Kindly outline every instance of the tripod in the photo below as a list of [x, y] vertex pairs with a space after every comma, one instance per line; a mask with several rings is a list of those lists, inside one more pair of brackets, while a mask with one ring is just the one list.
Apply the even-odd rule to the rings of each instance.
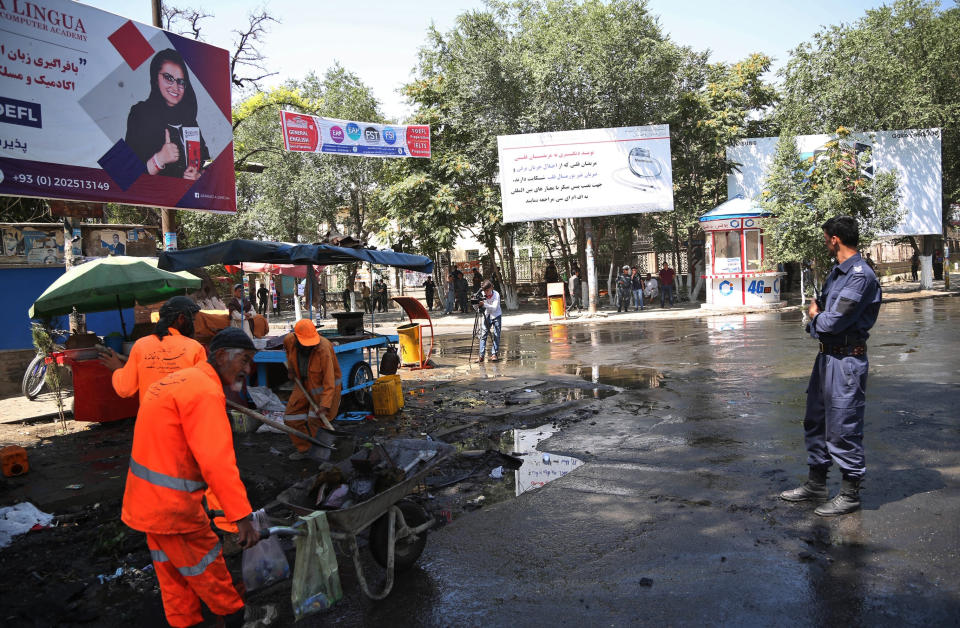
[[[474, 344], [478, 336], [481, 312], [484, 308], [479, 303], [475, 305], [475, 315], [472, 335], [471, 338], [471, 342], [470, 351], [468, 355], [468, 362], [472, 360], [472, 355]], [[474, 299], [479, 300], [481, 292], [479, 291], [473, 295]]]

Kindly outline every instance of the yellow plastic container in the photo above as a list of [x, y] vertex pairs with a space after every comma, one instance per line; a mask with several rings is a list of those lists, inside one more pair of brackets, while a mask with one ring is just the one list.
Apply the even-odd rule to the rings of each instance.
[[556, 318], [565, 318], [564, 298], [561, 296], [551, 296], [549, 299], [549, 310], [551, 319]]
[[386, 416], [398, 414], [403, 405], [402, 387], [398, 375], [382, 376], [376, 380], [372, 387], [372, 391], [374, 410], [374, 414], [378, 416]]
[[423, 358], [422, 339], [420, 325], [419, 323], [410, 323], [396, 327], [399, 340], [401, 364], [406, 365], [415, 365], [419, 366], [422, 362]]
[[397, 398], [397, 403], [400, 409], [404, 408], [405, 403], [401, 378], [397, 373], [392, 375], [387, 375], [379, 377], [377, 381], [381, 381], [390, 384], [394, 387], [394, 391]]

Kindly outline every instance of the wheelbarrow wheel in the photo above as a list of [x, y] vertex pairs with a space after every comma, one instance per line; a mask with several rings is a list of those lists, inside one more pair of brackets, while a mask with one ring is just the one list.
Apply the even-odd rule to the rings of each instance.
[[[355, 364], [352, 368], [349, 375], [348, 382], [351, 388], [371, 382], [374, 380], [372, 369], [365, 360]], [[354, 402], [359, 408], [366, 409], [372, 408], [372, 396], [370, 386], [356, 390], [352, 393]]]
[[39, 395], [45, 384], [45, 376], [47, 368], [44, 355], [39, 354], [30, 363], [22, 379], [22, 392], [29, 400], [33, 400]]
[[[414, 538], [395, 539], [394, 562], [394, 568], [395, 572], [405, 571], [412, 567], [418, 559], [426, 544], [427, 534], [425, 530]], [[369, 544], [373, 558], [382, 567], [387, 568], [387, 553], [389, 513], [385, 513], [371, 525]], [[395, 504], [400, 510], [408, 527], [413, 528], [423, 524], [429, 520], [429, 515], [420, 505], [408, 500], [401, 500]]]

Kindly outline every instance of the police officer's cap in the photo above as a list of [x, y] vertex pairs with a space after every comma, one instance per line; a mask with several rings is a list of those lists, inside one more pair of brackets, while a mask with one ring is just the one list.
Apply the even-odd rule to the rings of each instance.
[[254, 351], [257, 350], [251, 339], [243, 330], [233, 327], [227, 327], [216, 334], [211, 341], [208, 348], [210, 355], [221, 349], [228, 349], [235, 348]]
[[175, 315], [182, 314], [191, 318], [201, 309], [193, 300], [185, 296], [174, 296], [165, 302], [159, 312], [160, 318], [165, 318], [169, 315]]

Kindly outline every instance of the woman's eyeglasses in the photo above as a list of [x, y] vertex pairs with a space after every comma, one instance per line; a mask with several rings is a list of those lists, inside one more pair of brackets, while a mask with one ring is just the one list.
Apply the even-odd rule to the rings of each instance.
[[161, 75], [169, 87], [175, 84], [180, 88], [185, 88], [186, 82], [185, 78], [176, 78], [172, 75], [166, 72], [161, 72]]

